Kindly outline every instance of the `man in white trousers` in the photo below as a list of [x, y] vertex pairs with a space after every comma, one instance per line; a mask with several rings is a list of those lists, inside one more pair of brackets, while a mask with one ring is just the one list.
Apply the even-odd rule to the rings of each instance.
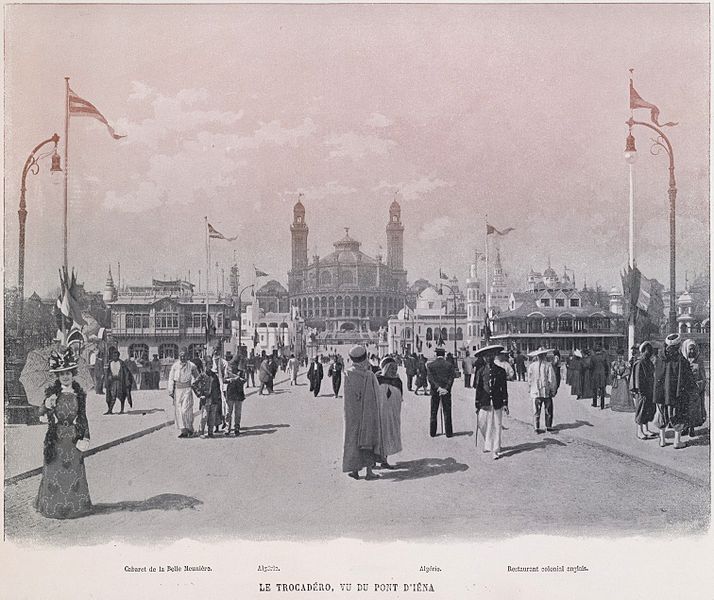
[[191, 385], [198, 376], [198, 371], [194, 363], [188, 360], [187, 348], [181, 348], [178, 360], [173, 364], [169, 373], [167, 386], [169, 395], [174, 400], [175, 416], [175, 423], [180, 432], [179, 438], [187, 438], [192, 436], [194, 432], [193, 425], [193, 393]]
[[475, 404], [477, 428], [475, 440], [477, 446], [479, 434], [484, 438], [484, 452], [492, 452], [494, 461], [501, 458], [501, 446], [503, 413], [509, 414], [508, 403], [507, 374], [505, 370], [494, 362], [495, 357], [505, 348], [499, 345], [492, 345], [479, 349], [474, 356], [484, 358], [486, 362], [476, 373], [473, 384], [475, 391]]

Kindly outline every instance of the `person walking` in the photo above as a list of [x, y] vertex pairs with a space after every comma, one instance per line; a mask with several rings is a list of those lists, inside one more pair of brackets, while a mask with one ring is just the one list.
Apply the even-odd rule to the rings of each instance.
[[273, 389], [272, 391], [274, 374], [271, 364], [271, 360], [267, 356], [263, 356], [258, 369], [258, 375], [260, 383], [259, 395], [263, 395], [264, 390], [267, 390], [268, 394], [273, 394]]
[[132, 397], [133, 377], [130, 370], [124, 361], [120, 360], [120, 355], [118, 351], [115, 347], [110, 347], [108, 354], [109, 358], [105, 370], [105, 398], [108, 408], [104, 415], [113, 414], [113, 408], [117, 400], [120, 402], [120, 414], [124, 413], [125, 402], [128, 402], [129, 407], [133, 407]]
[[593, 378], [592, 363], [593, 359], [591, 351], [589, 349], [585, 349], [583, 353], [582, 366], [582, 390], [581, 397], [584, 399], [594, 399], [593, 382]]
[[526, 356], [518, 349], [514, 358], [515, 365], [515, 369], [518, 381], [526, 381], [526, 374], [527, 370], [526, 365]]
[[204, 389], [205, 399], [205, 409], [207, 417], [207, 433], [200, 436], [203, 438], [212, 438], [218, 432], [219, 418], [219, 412], [222, 406], [221, 382], [214, 368], [210, 358], [205, 365], [206, 384]]
[[426, 359], [423, 354], [419, 356], [416, 365], [416, 373], [414, 393], [417, 395], [420, 389], [423, 389], [426, 396], [427, 392], [428, 378], [427, 367], [427, 363]]
[[89, 447], [90, 434], [86, 411], [86, 393], [74, 379], [78, 366], [71, 349], [67, 348], [60, 352], [53, 351], [49, 358], [49, 372], [56, 376], [55, 382], [45, 390], [45, 400], [38, 410], [41, 416], [47, 415], [48, 426], [44, 444], [42, 475], [37, 495], [34, 501], [34, 509], [45, 517], [59, 519], [75, 518], [90, 514], [92, 510], [83, 454]]
[[105, 374], [105, 364], [104, 355], [100, 350], [96, 354], [94, 369], [94, 389], [95, 393], [100, 395], [104, 394]]
[[233, 432], [234, 436], [238, 437], [240, 433], [240, 427], [243, 403], [245, 399], [245, 395], [244, 386], [246, 381], [244, 373], [234, 361], [229, 367], [229, 373], [227, 379], [226, 399], [227, 403], [227, 413], [226, 417], [227, 425], [227, 429], [224, 435], [228, 436]]
[[187, 438], [192, 436], [194, 432], [193, 425], [193, 393], [191, 385], [199, 374], [196, 367], [188, 358], [187, 348], [182, 347], [179, 353], [179, 358], [172, 366], [169, 372], [167, 384], [167, 390], [174, 403], [175, 413], [175, 424], [180, 431], [179, 438]]
[[256, 387], [255, 382], [255, 378], [256, 364], [257, 358], [254, 349], [252, 349], [249, 356], [246, 361], [246, 374], [247, 384], [251, 387]]
[[343, 366], [340, 358], [338, 355], [334, 355], [331, 363], [328, 369], [328, 377], [330, 377], [332, 381], [332, 386], [335, 398], [339, 397], [340, 386], [341, 388], [342, 374]]
[[705, 423], [707, 415], [706, 406], [706, 393], [707, 385], [705, 368], [702, 362], [699, 358], [700, 354], [698, 345], [693, 339], [687, 339], [682, 343], [681, 350], [682, 355], [686, 358], [689, 363], [696, 389], [692, 388], [688, 396], [689, 400], [687, 408], [688, 416], [688, 422], [683, 431], [683, 435], [695, 436], [695, 427], [700, 427]]
[[287, 370], [290, 377], [290, 386], [297, 385], [297, 379], [299, 371], [299, 361], [296, 359], [294, 354], [291, 354], [287, 366]]
[[453, 436], [452, 418], [451, 409], [451, 390], [454, 379], [454, 369], [453, 364], [445, 359], [445, 350], [442, 348], [437, 348], [435, 352], [437, 357], [427, 365], [427, 376], [431, 392], [430, 431], [430, 436], [435, 438], [437, 431], [437, 415], [441, 406], [444, 422], [445, 434], [448, 439]]
[[632, 399], [630, 391], [629, 380], [631, 372], [629, 363], [625, 358], [625, 351], [621, 347], [617, 352], [617, 359], [611, 364], [612, 382], [610, 404], [610, 409], [617, 412], [635, 412], [635, 408]]
[[407, 385], [407, 389], [412, 392], [413, 381], [416, 374], [417, 368], [417, 362], [416, 355], [407, 353], [404, 359], [404, 364], [406, 373]]
[[378, 403], [379, 385], [377, 378], [372, 371], [367, 356], [367, 352], [364, 346], [359, 345], [352, 348], [349, 353], [352, 365], [345, 373], [344, 402], [344, 437], [342, 470], [355, 480], [360, 479], [359, 470], [366, 468], [366, 481], [380, 478], [373, 471], [377, 460], [383, 455], [382, 442]]
[[561, 378], [561, 374], [562, 362], [559, 350], [555, 349], [553, 352], [552, 364], [554, 371], [556, 379], [556, 391], [560, 388]]
[[657, 434], [649, 430], [648, 424], [653, 421], [656, 411], [656, 407], [653, 396], [654, 392], [654, 375], [655, 367], [651, 359], [653, 348], [651, 342], [645, 341], [639, 346], [639, 354], [633, 365], [630, 381], [630, 388], [635, 406], [635, 422], [638, 428], [637, 433], [638, 439], [645, 440], [656, 438]]
[[571, 395], [575, 396], [577, 400], [582, 397], [583, 391], [583, 356], [581, 350], [575, 350], [569, 364], [568, 371], [570, 375], [571, 389]]
[[591, 357], [591, 362], [592, 378], [591, 382], [593, 392], [592, 407], [597, 407], [598, 399], [600, 403], [600, 409], [604, 410], [605, 406], [606, 386], [607, 386], [610, 370], [607, 359], [601, 346], [597, 346], [595, 354]]
[[200, 420], [199, 431], [199, 435], [203, 437], [206, 431], [206, 426], [208, 422], [208, 409], [206, 406], [206, 398], [210, 390], [210, 380], [204, 369], [203, 361], [199, 358], [194, 358], [192, 361], [196, 368], [198, 375], [193, 381], [191, 385], [194, 394], [199, 402]]
[[[494, 358], [494, 363], [501, 368], [506, 372], [507, 380], [511, 381], [515, 379], [515, 372], [513, 367], [508, 359], [508, 354], [504, 347]], [[479, 353], [477, 354], [485, 359], [486, 355]]]
[[471, 388], [471, 381], [473, 373], [473, 359], [470, 355], [469, 351], [466, 351], [464, 357], [462, 361], [462, 367], [464, 374], [464, 388]]
[[509, 414], [508, 403], [507, 376], [506, 371], [495, 362], [496, 355], [504, 350], [503, 346], [497, 345], [491, 345], [478, 350], [474, 355], [484, 357], [485, 363], [476, 373], [474, 377], [476, 421], [476, 430], [474, 438], [475, 445], [478, 445], [479, 432], [484, 440], [484, 452], [492, 452], [493, 460], [501, 458], [502, 429], [503, 413]]
[[316, 398], [319, 395], [321, 384], [324, 374], [323, 367], [319, 356], [316, 355], [308, 370], [307, 377], [310, 384], [310, 392], [311, 390]]
[[682, 449], [686, 447], [681, 440], [683, 428], [689, 426], [688, 408], [689, 404], [689, 394], [696, 386], [689, 362], [680, 352], [681, 340], [680, 334], [669, 334], [665, 340], [664, 358], [655, 363], [655, 379], [654, 396], [657, 409], [657, 423], [660, 439], [660, 448], [669, 445], [666, 441], [666, 428], [673, 428], [675, 437], [674, 449]]
[[529, 392], [534, 404], [534, 428], [536, 433], [541, 433], [540, 424], [541, 409], [545, 406], [545, 423], [546, 431], [551, 432], [553, 428], [553, 419], [554, 415], [553, 398], [557, 390], [554, 370], [551, 364], [545, 359], [549, 350], [542, 348], [528, 354], [535, 359], [529, 364], [528, 371]]
[[401, 411], [403, 394], [402, 381], [398, 374], [398, 366], [394, 358], [387, 356], [380, 363], [381, 370], [377, 377], [379, 385], [378, 406], [380, 425], [382, 433], [382, 449], [380, 457], [380, 467], [386, 469], [396, 468], [388, 462], [388, 457], [398, 453], [402, 451], [401, 427]]

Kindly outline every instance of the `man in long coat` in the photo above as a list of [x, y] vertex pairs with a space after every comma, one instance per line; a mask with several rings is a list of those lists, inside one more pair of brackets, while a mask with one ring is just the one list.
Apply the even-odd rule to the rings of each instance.
[[180, 432], [179, 438], [191, 437], [194, 433], [193, 424], [193, 397], [192, 384], [199, 374], [195, 365], [188, 360], [188, 353], [186, 348], [180, 348], [179, 359], [172, 366], [168, 377], [167, 388], [169, 395], [174, 400], [175, 414], [175, 423]]
[[307, 376], [310, 383], [310, 392], [311, 390], [316, 398], [319, 394], [322, 380], [324, 374], [323, 367], [320, 360], [320, 357], [316, 355], [313, 362], [310, 365]]
[[455, 375], [455, 370], [453, 364], [445, 359], [445, 350], [442, 348], [437, 348], [435, 352], [437, 357], [427, 365], [428, 379], [430, 385], [431, 397], [430, 426], [430, 436], [435, 438], [437, 431], [437, 417], [440, 404], [443, 408], [444, 425], [446, 437], [453, 437], [451, 405], [451, 391]]
[[124, 412], [125, 401], [128, 401], [130, 407], [132, 407], [132, 401], [131, 392], [134, 380], [132, 375], [124, 360], [120, 360], [118, 351], [114, 346], [109, 349], [109, 359], [105, 368], [105, 377], [104, 375], [106, 393], [105, 397], [108, 409], [105, 414], [113, 414], [113, 408], [117, 399], [120, 403], [120, 414]]
[[355, 479], [359, 479], [359, 470], [366, 468], [365, 479], [370, 480], [379, 478], [372, 470], [382, 453], [382, 439], [378, 408], [379, 383], [367, 358], [367, 352], [364, 346], [355, 346], [348, 352], [353, 364], [345, 373], [344, 396], [344, 417], [345, 421], [343, 459], [343, 471]]
[[605, 402], [606, 388], [609, 376], [610, 366], [602, 348], [598, 346], [595, 353], [591, 358], [592, 380], [593, 398], [592, 403], [592, 407], [597, 407], [598, 398], [600, 402], [600, 409], [605, 409]]
[[475, 404], [477, 427], [475, 434], [475, 443], [477, 443], [479, 433], [484, 437], [484, 452], [493, 452], [493, 459], [499, 459], [501, 455], [501, 441], [503, 414], [504, 410], [508, 415], [508, 405], [507, 374], [506, 370], [495, 362], [495, 358], [504, 348], [498, 345], [484, 347], [476, 352], [476, 356], [484, 356], [487, 363], [476, 372], [473, 385], [475, 389]]

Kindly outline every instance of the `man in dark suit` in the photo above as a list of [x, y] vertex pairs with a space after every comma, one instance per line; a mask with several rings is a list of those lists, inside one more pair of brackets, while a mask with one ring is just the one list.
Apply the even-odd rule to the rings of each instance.
[[606, 387], [610, 370], [608, 361], [601, 347], [597, 346], [595, 353], [591, 359], [593, 398], [592, 403], [592, 407], [597, 407], [598, 399], [600, 400], [600, 409], [605, 409], [605, 401]]
[[436, 358], [427, 365], [427, 377], [430, 385], [431, 397], [430, 432], [430, 437], [435, 437], [437, 429], [437, 415], [441, 404], [443, 409], [445, 433], [447, 438], [453, 436], [451, 408], [451, 390], [455, 376], [453, 364], [445, 359], [445, 350], [442, 348], [436, 348]]
[[508, 402], [507, 377], [506, 370], [494, 363], [495, 357], [505, 349], [499, 345], [484, 347], [476, 352], [476, 356], [483, 356], [487, 362], [477, 372], [474, 380], [477, 429], [474, 442], [477, 443], [479, 431], [485, 440], [484, 452], [492, 452], [494, 460], [501, 458], [501, 439], [503, 412], [509, 415]]
[[307, 378], [310, 383], [310, 392], [311, 390], [316, 398], [319, 394], [324, 372], [319, 356], [316, 355], [313, 362], [311, 363], [308, 371]]

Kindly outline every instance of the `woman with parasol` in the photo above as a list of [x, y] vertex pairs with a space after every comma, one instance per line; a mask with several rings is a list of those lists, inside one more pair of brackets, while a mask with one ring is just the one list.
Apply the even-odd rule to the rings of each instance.
[[44, 462], [41, 482], [35, 504], [36, 510], [46, 517], [59, 519], [80, 517], [89, 514], [92, 508], [82, 453], [89, 448], [89, 431], [86, 413], [86, 393], [74, 379], [78, 365], [71, 349], [67, 348], [59, 352], [53, 352], [49, 359], [49, 370], [57, 376], [55, 383], [46, 389], [44, 402], [39, 411], [41, 415], [47, 415], [48, 428], [44, 443]]

